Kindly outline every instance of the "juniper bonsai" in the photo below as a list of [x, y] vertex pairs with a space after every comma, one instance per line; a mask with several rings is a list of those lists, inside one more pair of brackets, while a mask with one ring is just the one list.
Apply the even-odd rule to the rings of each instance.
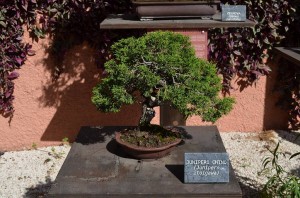
[[223, 115], [228, 113], [232, 108], [234, 101], [231, 97], [220, 98], [219, 95], [221, 88], [221, 80], [217, 75], [216, 68], [214, 64], [196, 57], [195, 52], [188, 37], [176, 33], [164, 31], [158, 31], [145, 34], [144, 36], [137, 38], [132, 37], [120, 40], [112, 45], [111, 50], [113, 55], [112, 59], [105, 63], [105, 68], [107, 75], [93, 90], [92, 101], [98, 109], [104, 112], [118, 112], [123, 104], [132, 104], [139, 101], [142, 105], [142, 115], [138, 125], [148, 125], [155, 115], [154, 107], [158, 106], [164, 101], [168, 101], [175, 108], [179, 110], [186, 118], [193, 115], [199, 115], [205, 121], [209, 121], [214, 122]]

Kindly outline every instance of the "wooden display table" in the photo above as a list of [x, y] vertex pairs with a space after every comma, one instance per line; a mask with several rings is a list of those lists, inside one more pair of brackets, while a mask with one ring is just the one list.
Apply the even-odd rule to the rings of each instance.
[[184, 144], [178, 146], [169, 156], [156, 160], [147, 160], [143, 161], [132, 159], [123, 152], [113, 139], [115, 131], [118, 131], [125, 127], [82, 127], [79, 133], [76, 141], [73, 145], [49, 193], [48, 197], [60, 197], [64, 198], [79, 197], [90, 197], [113, 198], [119, 197], [138, 198], [151, 198], [174, 197], [178, 198], [197, 197], [212, 197], [219, 198], [224, 197], [229, 198], [242, 197], [242, 193], [231, 165], [229, 167], [229, 183], [195, 184], [184, 184], [184, 153], [194, 153], [201, 152], [222, 153], [226, 152], [217, 127], [213, 126], [208, 126], [198, 127], [194, 127], [182, 127], [191, 138], [185, 140]]

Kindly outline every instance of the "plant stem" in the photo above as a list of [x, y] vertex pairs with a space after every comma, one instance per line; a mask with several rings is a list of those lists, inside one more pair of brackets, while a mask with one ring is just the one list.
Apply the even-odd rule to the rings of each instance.
[[153, 108], [154, 107], [151, 107], [145, 103], [143, 105], [143, 109], [141, 118], [139, 122], [139, 125], [142, 126], [149, 125], [151, 121], [155, 116], [155, 112]]

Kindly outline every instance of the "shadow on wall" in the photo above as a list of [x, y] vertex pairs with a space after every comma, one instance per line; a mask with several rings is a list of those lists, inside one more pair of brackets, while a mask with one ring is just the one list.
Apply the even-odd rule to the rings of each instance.
[[[263, 120], [259, 119], [255, 121], [253, 120], [249, 120], [249, 123], [245, 123], [245, 125], [249, 124], [250, 125], [258, 121], [262, 123], [257, 125], [264, 130], [287, 130], [289, 127], [289, 109], [283, 108], [278, 105], [278, 102], [280, 98], [280, 94], [275, 89], [276, 84], [278, 80], [278, 73], [279, 73], [278, 69], [281, 65], [278, 61], [270, 60], [267, 64], [272, 70], [269, 75], [258, 80], [258, 83], [254, 82], [252, 83], [246, 80], [241, 77], [236, 80], [236, 84], [238, 85], [238, 90], [242, 93], [243, 97], [253, 97], [254, 100], [258, 100], [253, 103], [252, 104], [251, 108], [255, 109], [256, 108], [263, 108], [263, 112], [257, 111], [259, 115], [256, 115]], [[252, 87], [259, 90], [263, 89], [259, 91], [250, 92], [250, 94], [265, 94], [261, 97], [259, 96], [251, 95], [252, 96], [247, 95], [247, 89]], [[243, 109], [244, 113], [243, 116], [247, 117], [247, 109]], [[258, 84], [263, 84], [264, 87], [259, 87], [261, 86], [256, 84]], [[250, 108], [250, 103], [245, 106]], [[259, 113], [264, 113], [261, 116]], [[259, 104], [260, 101], [263, 104]], [[257, 106], [253, 106], [256, 104]]]
[[[50, 77], [43, 82], [43, 95], [38, 99], [41, 107], [56, 107], [56, 112], [45, 131], [41, 139], [43, 141], [61, 141], [64, 137], [68, 137], [73, 142], [81, 126], [120, 125], [131, 126], [137, 124], [140, 114], [140, 107], [138, 104], [124, 107], [119, 113], [102, 113], [96, 110], [96, 107], [91, 103], [92, 89], [98, 82], [101, 70], [97, 68], [94, 59], [95, 55], [95, 51], [89, 47], [86, 43], [74, 47], [66, 53], [66, 58], [63, 63], [63, 72], [57, 80], [54, 80]], [[47, 71], [53, 74], [55, 63], [54, 58], [50, 56], [44, 60], [44, 66]]]
[[278, 70], [280, 66], [280, 64], [276, 59], [273, 61], [269, 61], [269, 65], [271, 69], [272, 70], [270, 74], [267, 78], [266, 86], [265, 99], [264, 103], [265, 103], [264, 121], [263, 124], [264, 130], [268, 130], [272, 129], [275, 130], [280, 129], [284, 130], [289, 128], [289, 110], [283, 108], [278, 105], [278, 102], [280, 97], [279, 93], [275, 91], [275, 87], [278, 79], [278, 75], [279, 71]]

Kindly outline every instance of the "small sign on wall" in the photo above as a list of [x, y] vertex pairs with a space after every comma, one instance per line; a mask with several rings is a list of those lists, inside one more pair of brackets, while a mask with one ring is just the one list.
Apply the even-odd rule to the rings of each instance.
[[227, 153], [185, 153], [184, 172], [184, 183], [229, 183], [229, 158]]
[[223, 5], [221, 6], [222, 12], [222, 21], [242, 21], [240, 22], [246, 21], [246, 6], [244, 5]]

